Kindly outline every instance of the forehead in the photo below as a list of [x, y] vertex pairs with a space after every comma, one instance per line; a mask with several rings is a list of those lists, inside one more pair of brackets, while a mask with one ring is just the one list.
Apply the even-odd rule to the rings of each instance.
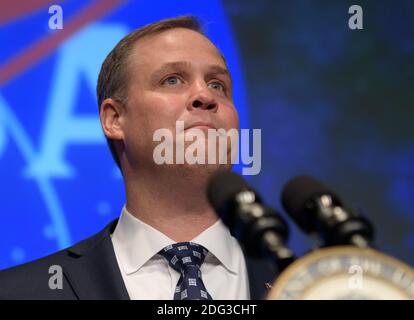
[[138, 40], [133, 49], [129, 58], [132, 68], [138, 67], [141, 72], [146, 73], [156, 69], [167, 62], [176, 61], [187, 61], [193, 66], [202, 68], [203, 65], [208, 65], [215, 64], [227, 68], [219, 51], [210, 40], [203, 35], [193, 30], [181, 28], [176, 28], [156, 34], [147, 36], [142, 39]]

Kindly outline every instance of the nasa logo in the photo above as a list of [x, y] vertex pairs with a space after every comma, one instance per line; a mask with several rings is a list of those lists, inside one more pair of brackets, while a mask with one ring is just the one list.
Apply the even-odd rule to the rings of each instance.
[[392, 299], [405, 300], [414, 299], [414, 270], [402, 262], [371, 249], [362, 249], [350, 246], [340, 246], [316, 250], [299, 259], [287, 268], [278, 278], [268, 295], [269, 300], [326, 300], [388, 300]]

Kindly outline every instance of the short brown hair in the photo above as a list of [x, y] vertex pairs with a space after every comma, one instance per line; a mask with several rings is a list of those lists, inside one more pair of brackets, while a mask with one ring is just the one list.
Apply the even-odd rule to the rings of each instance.
[[[186, 28], [200, 33], [204, 35], [200, 22], [195, 16], [181, 16], [158, 21], [144, 26], [133, 31], [120, 40], [108, 55], [102, 64], [97, 83], [97, 96], [99, 111], [100, 112], [102, 102], [107, 98], [111, 98], [123, 104], [127, 103], [127, 97], [128, 77], [126, 64], [136, 41], [146, 36], [155, 34], [172, 29], [179, 28]], [[112, 139], [106, 138], [112, 155], [118, 167], [122, 170], [119, 157]]]

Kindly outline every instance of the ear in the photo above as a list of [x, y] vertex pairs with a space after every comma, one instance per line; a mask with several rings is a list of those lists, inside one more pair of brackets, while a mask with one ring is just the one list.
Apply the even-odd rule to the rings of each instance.
[[100, 119], [103, 130], [106, 137], [113, 140], [123, 140], [124, 134], [122, 125], [125, 112], [125, 107], [121, 105], [121, 103], [111, 98], [107, 98], [102, 102], [100, 110]]

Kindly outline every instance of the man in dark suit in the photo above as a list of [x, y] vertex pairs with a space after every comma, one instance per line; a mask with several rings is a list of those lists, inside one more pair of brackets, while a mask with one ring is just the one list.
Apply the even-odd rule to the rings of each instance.
[[[203, 151], [201, 157], [205, 162], [190, 162], [178, 154], [191, 146], [187, 138], [196, 138], [210, 130], [238, 130], [238, 115], [233, 103], [231, 78], [224, 58], [212, 43], [201, 31], [198, 21], [192, 17], [179, 17], [156, 22], [131, 32], [118, 43], [104, 61], [98, 79], [97, 92], [101, 124], [113, 156], [123, 175], [127, 200], [120, 217], [96, 235], [58, 253], [21, 266], [0, 272], [0, 299], [244, 299], [257, 299], [263, 297], [268, 282], [273, 282], [276, 271], [271, 263], [264, 260], [254, 260], [245, 256], [243, 249], [218, 217], [207, 201], [206, 194], [207, 181], [216, 171], [231, 169], [232, 144], [225, 145], [226, 162], [217, 161], [221, 151], [215, 145], [211, 148], [206, 138], [198, 142], [196, 153]], [[165, 142], [164, 151], [158, 154], [160, 133], [171, 132], [172, 140]], [[163, 160], [171, 160], [166, 154], [171, 151], [175, 158], [172, 162]], [[213, 149], [219, 152], [209, 159]]]

